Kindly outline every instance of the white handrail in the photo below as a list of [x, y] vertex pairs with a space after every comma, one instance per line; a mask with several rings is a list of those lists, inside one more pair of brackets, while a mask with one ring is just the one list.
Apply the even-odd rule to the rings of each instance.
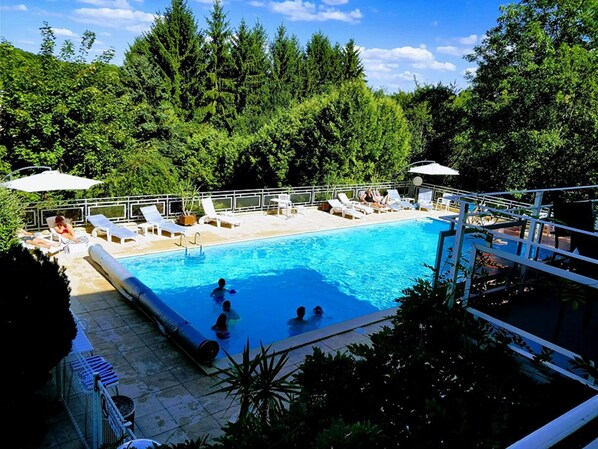
[[511, 445], [506, 449], [548, 449], [573, 433], [591, 421], [598, 416], [598, 394], [573, 409]]

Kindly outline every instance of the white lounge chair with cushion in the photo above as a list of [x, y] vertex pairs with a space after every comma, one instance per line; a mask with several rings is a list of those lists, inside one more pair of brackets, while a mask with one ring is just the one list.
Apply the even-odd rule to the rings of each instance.
[[434, 209], [433, 196], [433, 191], [430, 189], [420, 189], [418, 194], [418, 198], [417, 202], [420, 210], [423, 209], [430, 211]]
[[240, 226], [241, 222], [240, 220], [229, 213], [217, 213], [215, 210], [212, 199], [211, 197], [206, 197], [201, 199], [202, 206], [205, 214], [204, 216], [200, 218], [200, 223], [212, 222], [216, 222], [217, 227], [220, 227], [221, 223], [228, 224], [231, 228], [235, 226]]
[[348, 216], [352, 218], [352, 219], [365, 217], [365, 214], [352, 207], [345, 206], [337, 199], [329, 199], [328, 202], [330, 206], [330, 214], [340, 213], [342, 217]]
[[365, 214], [369, 214], [374, 212], [373, 208], [367, 205], [354, 200], [350, 200], [345, 193], [338, 193], [338, 198], [341, 203], [345, 206], [350, 208], [352, 207]]
[[121, 244], [128, 239], [136, 240], [140, 236], [133, 231], [122, 226], [115, 224], [102, 214], [95, 214], [87, 216], [87, 219], [94, 227], [91, 233], [93, 237], [97, 237], [97, 232], [102, 232], [106, 234], [106, 238], [108, 242], [111, 242], [112, 237], [113, 237], [119, 240]]
[[405, 197], [401, 197], [397, 189], [389, 189], [387, 193], [387, 205], [393, 210], [413, 209], [415, 208], [412, 202]]
[[155, 205], [141, 207], [140, 209], [147, 223], [151, 224], [160, 236], [164, 231], [169, 233], [173, 236], [180, 234], [186, 235], [186, 233], [189, 229], [183, 226], [177, 224], [171, 219], [167, 219], [162, 216]]

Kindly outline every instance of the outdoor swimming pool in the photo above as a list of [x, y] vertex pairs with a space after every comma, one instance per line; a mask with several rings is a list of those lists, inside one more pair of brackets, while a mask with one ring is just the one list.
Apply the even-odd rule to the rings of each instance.
[[[201, 255], [199, 250], [193, 250], [186, 256], [181, 251], [118, 259], [122, 265], [157, 294], [162, 300], [199, 330], [206, 337], [218, 340], [221, 347], [219, 358], [224, 356], [223, 349], [232, 354], [241, 352], [248, 338], [252, 347], [259, 347], [260, 341], [266, 345], [290, 336], [396, 306], [395, 299], [418, 278], [429, 278], [432, 273], [424, 264], [433, 265], [436, 254], [439, 231], [448, 229], [448, 223], [431, 219], [418, 219], [385, 224], [362, 226], [346, 230], [338, 230], [206, 247]], [[221, 277], [227, 279], [227, 287], [237, 292], [226, 295], [241, 318], [230, 323], [230, 338], [223, 340], [217, 339], [211, 327], [222, 310], [222, 305], [209, 295]], [[298, 326], [288, 326], [287, 321], [294, 317], [298, 306], [307, 307], [306, 323]], [[324, 315], [319, 319], [311, 318], [311, 311], [317, 304], [323, 307]]]

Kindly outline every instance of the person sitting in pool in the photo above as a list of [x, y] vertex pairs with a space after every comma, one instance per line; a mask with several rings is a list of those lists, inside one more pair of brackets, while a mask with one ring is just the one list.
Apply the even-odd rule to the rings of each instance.
[[218, 317], [215, 324], [211, 327], [215, 332], [217, 338], [222, 339], [228, 339], [230, 336], [228, 329], [227, 317], [225, 313], [221, 313]]
[[222, 305], [222, 309], [224, 314], [226, 315], [228, 320], [236, 320], [240, 319], [240, 315], [234, 310], [231, 307], [231, 303], [229, 300], [225, 300]]
[[217, 287], [211, 292], [211, 296], [218, 302], [222, 302], [224, 299], [225, 295], [227, 292], [233, 294], [237, 292], [234, 289], [230, 289], [230, 290], [225, 287], [226, 283], [225, 279], [221, 278], [218, 281], [218, 287]]
[[309, 323], [304, 318], [306, 310], [304, 306], [301, 306], [296, 309], [296, 317], [290, 319], [287, 323], [289, 326], [289, 335], [291, 336], [296, 335], [304, 331], [305, 326]]

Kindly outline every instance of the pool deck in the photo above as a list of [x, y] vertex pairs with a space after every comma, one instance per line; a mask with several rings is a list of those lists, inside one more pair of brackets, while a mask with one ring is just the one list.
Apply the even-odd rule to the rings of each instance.
[[[111, 362], [120, 378], [119, 394], [134, 398], [135, 405], [134, 431], [138, 438], [149, 438], [165, 444], [179, 443], [209, 434], [212, 438], [221, 434], [221, 428], [228, 420], [236, 417], [238, 406], [223, 394], [210, 394], [217, 380], [208, 367], [198, 365], [167, 337], [141, 312], [120, 294], [94, 266], [87, 255], [59, 254], [56, 259], [65, 267], [71, 288], [71, 308], [79, 318], [87, 323], [87, 334], [94, 347], [94, 354], [101, 355]], [[371, 214], [361, 219], [344, 218], [310, 208], [290, 217], [260, 213], [239, 214], [242, 226], [231, 228], [225, 225], [219, 228], [213, 224], [197, 225], [189, 231], [190, 241], [194, 240], [194, 231], [200, 232], [204, 248], [213, 245], [326, 230], [346, 228], [413, 218], [446, 216], [447, 211], [406, 211]], [[312, 331], [309, 336], [296, 336], [286, 370], [293, 370], [316, 345], [326, 353], [342, 350], [349, 344], [370, 341], [368, 336], [387, 324], [389, 310], [366, 322], [360, 320]], [[122, 244], [109, 242], [103, 237], [90, 237], [90, 244], [100, 243], [112, 256], [119, 257], [185, 249], [178, 245], [181, 239], [147, 234], [139, 238], [137, 242], [129, 241]], [[50, 419], [51, 426], [42, 449], [77, 449], [83, 447], [65, 412], [60, 413]], [[189, 244], [190, 250], [196, 246]]]

